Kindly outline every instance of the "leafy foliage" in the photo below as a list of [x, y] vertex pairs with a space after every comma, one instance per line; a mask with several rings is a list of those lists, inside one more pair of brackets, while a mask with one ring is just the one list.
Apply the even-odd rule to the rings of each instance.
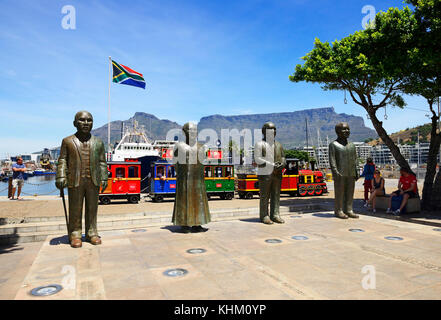
[[284, 150], [285, 154], [285, 158], [296, 158], [303, 161], [308, 162], [311, 160], [309, 156], [308, 152], [300, 150], [296, 150], [290, 149], [292, 150]]

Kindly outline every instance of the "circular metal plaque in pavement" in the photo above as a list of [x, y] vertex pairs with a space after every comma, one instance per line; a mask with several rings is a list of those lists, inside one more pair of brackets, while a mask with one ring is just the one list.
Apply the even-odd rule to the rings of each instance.
[[279, 239], [266, 239], [265, 242], [268, 243], [274, 244], [275, 243], [280, 243], [283, 241]]
[[349, 229], [350, 232], [366, 232], [362, 229], [354, 228], [356, 229]]
[[385, 239], [389, 240], [400, 241], [404, 239], [402, 237], [392, 236], [388, 236], [386, 237], [385, 238]]
[[163, 274], [166, 276], [171, 277], [180, 277], [185, 275], [189, 272], [186, 270], [181, 268], [177, 268], [175, 269], [170, 269], [166, 270]]
[[297, 240], [306, 240], [309, 238], [305, 236], [293, 236], [292, 239]]
[[55, 294], [62, 290], [62, 286], [55, 284], [50, 284], [52, 285], [38, 287], [31, 290], [31, 295], [36, 296], [47, 296]]
[[206, 249], [200, 248], [194, 248], [192, 249], [188, 249], [186, 252], [190, 254], [198, 254], [205, 253], [206, 251]]

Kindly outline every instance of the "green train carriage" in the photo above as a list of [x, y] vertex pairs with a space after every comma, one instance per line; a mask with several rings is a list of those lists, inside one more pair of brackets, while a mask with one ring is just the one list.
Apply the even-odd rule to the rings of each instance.
[[[230, 200], [234, 198], [235, 185], [234, 170], [234, 165], [216, 164], [204, 164], [204, 177], [206, 186], [207, 196], [209, 198], [216, 196], [223, 200]], [[176, 174], [173, 163], [162, 160], [152, 163], [152, 176], [150, 182], [150, 189], [149, 196], [155, 202], [160, 202], [167, 197], [171, 198], [175, 197], [176, 189]]]

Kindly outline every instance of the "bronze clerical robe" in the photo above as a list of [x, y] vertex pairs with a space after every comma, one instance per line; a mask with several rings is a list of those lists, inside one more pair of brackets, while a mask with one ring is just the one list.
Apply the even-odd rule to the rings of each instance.
[[[192, 147], [182, 141], [175, 145], [174, 152], [174, 157], [177, 159], [176, 168], [177, 179], [176, 194], [174, 205], [172, 221], [174, 225], [183, 226], [198, 226], [209, 223], [211, 221], [204, 177], [204, 167], [198, 154], [199, 153], [203, 154], [205, 147], [199, 143]], [[192, 158], [189, 154], [192, 153]]]

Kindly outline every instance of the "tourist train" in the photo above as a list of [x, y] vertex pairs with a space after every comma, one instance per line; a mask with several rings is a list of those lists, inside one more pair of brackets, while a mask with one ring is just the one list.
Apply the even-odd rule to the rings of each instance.
[[141, 195], [141, 162], [134, 160], [128, 160], [120, 162], [115, 161], [107, 163], [108, 171], [108, 183], [106, 189], [101, 192], [99, 196], [99, 200], [101, 204], [109, 204], [112, 199], [125, 199], [132, 203], [138, 203]]
[[[288, 194], [291, 196], [318, 196], [328, 192], [326, 183], [324, 180], [324, 176], [322, 172], [314, 169], [314, 163], [311, 163], [312, 167], [312, 170], [299, 168], [299, 160], [292, 158], [290, 159], [286, 159], [286, 165], [282, 172], [282, 177], [281, 194]], [[257, 175], [253, 173], [243, 173], [237, 175], [237, 191], [240, 199], [252, 199], [254, 195], [259, 195], [259, 184]]]
[[[235, 185], [234, 170], [234, 165], [216, 164], [206, 164], [204, 167], [204, 173], [207, 196], [209, 200], [212, 196], [217, 196], [221, 199], [230, 200], [234, 198]], [[153, 163], [152, 164], [150, 189], [149, 196], [155, 202], [160, 202], [167, 197], [174, 197], [176, 192], [176, 173], [174, 165], [172, 163], [165, 161], [158, 161]]]
[[[112, 199], [124, 199], [132, 203], [138, 203], [143, 191], [155, 202], [160, 202], [167, 198], [174, 198], [176, 191], [176, 173], [174, 164], [170, 160], [171, 152], [164, 152], [162, 158], [147, 157], [149, 161], [139, 161], [135, 159], [124, 159], [126, 161], [108, 162], [108, 169], [109, 175], [107, 188], [99, 195], [100, 204], [109, 204]], [[223, 200], [233, 200], [236, 191], [240, 199], [250, 199], [259, 194], [258, 178], [254, 172], [240, 173], [235, 178], [235, 166], [231, 164], [219, 163], [217, 159], [209, 159], [204, 166], [204, 175], [208, 199], [218, 197]], [[286, 165], [282, 172], [282, 184], [281, 193], [293, 196], [318, 196], [328, 192], [326, 183], [322, 172], [314, 169], [299, 169], [299, 159], [287, 159]]]

